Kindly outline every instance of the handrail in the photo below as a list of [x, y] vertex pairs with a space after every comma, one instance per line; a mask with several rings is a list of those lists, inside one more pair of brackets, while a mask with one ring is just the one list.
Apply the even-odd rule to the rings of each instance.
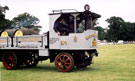
[[64, 11], [69, 11], [74, 10], [75, 12], [79, 12], [75, 9], [63, 9], [59, 10], [54, 10], [52, 11], [54, 15], [55, 12], [62, 13]]

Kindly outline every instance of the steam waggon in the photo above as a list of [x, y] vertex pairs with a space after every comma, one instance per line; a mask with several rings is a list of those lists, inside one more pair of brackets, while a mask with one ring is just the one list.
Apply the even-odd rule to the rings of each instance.
[[[33, 67], [37, 65], [39, 61], [46, 60], [50, 59], [50, 62], [55, 62], [55, 65], [58, 70], [59, 71], [64, 72], [68, 72], [72, 71], [75, 67], [79, 67], [84, 68], [92, 64], [93, 55], [94, 56], [98, 56], [97, 47], [98, 36], [98, 32], [97, 31], [93, 29], [93, 25], [92, 24], [94, 19], [101, 17], [100, 15], [90, 11], [90, 9], [89, 5], [85, 5], [85, 11], [79, 12], [78, 11], [74, 9], [62, 10], [54, 10], [53, 13], [49, 14], [50, 21], [49, 22], [49, 31], [45, 33], [42, 35], [40, 35], [31, 29], [19, 29], [15, 30], [15, 29], [10, 30], [6, 30], [0, 33], [1, 37], [0, 38], [0, 61], [3, 62], [3, 65], [6, 69], [11, 70], [17, 69], [18, 67], [22, 65], [26, 65], [28, 67]], [[68, 11], [71, 10], [70, 12]]]

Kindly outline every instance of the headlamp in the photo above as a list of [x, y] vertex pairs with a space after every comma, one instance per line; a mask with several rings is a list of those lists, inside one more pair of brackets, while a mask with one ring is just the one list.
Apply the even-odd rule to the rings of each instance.
[[84, 7], [85, 11], [89, 11], [90, 9], [90, 7], [87, 3]]

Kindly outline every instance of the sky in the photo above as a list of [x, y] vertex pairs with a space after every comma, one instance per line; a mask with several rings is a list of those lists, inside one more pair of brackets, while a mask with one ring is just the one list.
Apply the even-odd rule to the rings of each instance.
[[22, 13], [26, 12], [32, 15], [38, 17], [40, 21], [39, 25], [41, 25], [42, 26], [41, 33], [45, 32], [49, 30], [49, 13], [52, 13], [52, 10], [69, 9], [75, 9], [79, 11], [84, 11], [84, 6], [85, 4], [89, 4], [90, 6], [90, 10], [93, 12], [97, 13], [101, 15], [101, 18], [98, 19], [99, 25], [99, 26], [103, 26], [101, 27], [106, 28], [108, 24], [107, 23], [105, 20], [113, 16], [121, 17], [127, 22], [135, 22], [135, 0], [0, 0], [1, 7], [2, 6], [7, 6], [9, 7], [9, 11], [6, 11], [6, 18], [12, 20], [12, 18], [17, 17], [18, 14], [22, 14]]

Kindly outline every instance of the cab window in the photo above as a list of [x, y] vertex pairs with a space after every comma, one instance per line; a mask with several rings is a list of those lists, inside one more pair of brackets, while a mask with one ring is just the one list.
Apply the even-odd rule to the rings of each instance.
[[[62, 15], [55, 21], [54, 26], [55, 27], [53, 27], [55, 32], [60, 36], [67, 36], [70, 34], [68, 33], [82, 33], [88, 29], [92, 28], [91, 27], [91, 23], [92, 25], [90, 18], [90, 16], [80, 15], [79, 15], [75, 17], [73, 15], [69, 14], [66, 14]], [[75, 22], [76, 24], [76, 32], [75, 31]]]

